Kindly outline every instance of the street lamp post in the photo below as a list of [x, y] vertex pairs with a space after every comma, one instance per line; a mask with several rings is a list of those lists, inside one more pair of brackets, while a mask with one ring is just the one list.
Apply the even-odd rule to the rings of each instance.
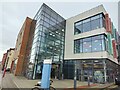
[[74, 90], [76, 90], [77, 83], [76, 79], [77, 73], [76, 66], [76, 62], [75, 60], [75, 65], [74, 76]]
[[90, 73], [92, 69], [91, 70], [91, 66], [88, 71], [88, 86], [90, 86]]
[[90, 75], [88, 75], [88, 86], [90, 86]]

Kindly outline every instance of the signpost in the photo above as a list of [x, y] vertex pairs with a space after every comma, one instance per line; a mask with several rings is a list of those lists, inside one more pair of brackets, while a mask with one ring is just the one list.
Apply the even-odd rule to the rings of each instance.
[[46, 89], [48, 89], [50, 86], [50, 80], [51, 68], [52, 60], [51, 59], [47, 59], [45, 60], [44, 60], [43, 64], [42, 77], [41, 84], [41, 88]]

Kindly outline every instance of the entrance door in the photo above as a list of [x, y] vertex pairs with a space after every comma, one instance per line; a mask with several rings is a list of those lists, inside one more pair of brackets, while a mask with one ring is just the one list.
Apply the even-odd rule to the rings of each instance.
[[56, 79], [60, 78], [59, 77], [59, 64], [52, 64], [51, 73], [51, 78]]

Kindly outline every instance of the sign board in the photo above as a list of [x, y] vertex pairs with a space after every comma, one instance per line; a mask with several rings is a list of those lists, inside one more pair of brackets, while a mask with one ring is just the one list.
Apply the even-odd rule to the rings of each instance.
[[44, 64], [51, 64], [52, 62], [52, 60], [50, 59], [45, 59], [44, 62]]
[[42, 74], [41, 87], [41, 88], [46, 89], [48, 89], [50, 86], [50, 80], [51, 68], [52, 60], [50, 59], [46, 59], [45, 61], [44, 59], [43, 65]]

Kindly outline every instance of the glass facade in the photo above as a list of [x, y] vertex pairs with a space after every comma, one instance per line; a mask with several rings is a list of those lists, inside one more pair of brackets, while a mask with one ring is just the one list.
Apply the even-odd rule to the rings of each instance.
[[74, 24], [74, 33], [75, 35], [78, 34], [86, 32], [100, 28], [105, 27], [105, 19], [103, 14], [101, 14], [103, 13], [96, 15], [83, 20], [81, 20], [79, 21]]
[[82, 53], [95, 52], [103, 51], [107, 50], [107, 46], [106, 42], [107, 44], [106, 36], [104, 35], [97, 35], [95, 36], [89, 37], [81, 39], [78, 39], [74, 41], [74, 53]]
[[90, 81], [95, 83], [99, 83], [112, 82], [114, 81], [114, 77], [117, 75], [117, 71], [115, 70], [119, 67], [116, 64], [106, 59], [89, 59], [87, 60], [65, 60], [64, 63], [63, 71], [64, 73], [64, 79], [74, 79], [74, 75], [75, 67], [76, 64], [76, 69], [77, 73], [76, 78], [77, 76], [77, 80], [82, 81], [88, 81], [88, 76], [90, 77]]
[[[43, 4], [42, 6], [34, 18], [37, 21], [36, 24], [34, 36], [30, 58], [29, 68], [30, 78], [34, 79], [39, 78], [41, 77], [42, 73], [43, 60], [46, 59], [52, 59], [53, 64], [52, 66], [52, 70], [51, 77], [55, 77], [56, 75], [59, 78], [61, 74], [62, 70], [62, 64], [64, 56], [64, 44], [65, 28], [65, 19], [63, 18], [54, 11], [47, 6], [48, 5]], [[55, 73], [55, 72], [60, 73], [57, 75]]]
[[[29, 58], [29, 60], [27, 72], [27, 77], [31, 79], [37, 79], [41, 78], [43, 65], [43, 60], [47, 59], [51, 59], [52, 61], [51, 78], [56, 78], [60, 79], [63, 76], [64, 79], [74, 79], [74, 76], [75, 68], [76, 66], [77, 72], [77, 80], [82, 81], [88, 81], [88, 77], [90, 77], [90, 81], [93, 82], [98, 83], [113, 82], [114, 78], [116, 74], [116, 64], [107, 59], [97, 59], [99, 58], [93, 59], [89, 59], [75, 60], [77, 59], [64, 60], [64, 53], [65, 33], [65, 23], [66, 23], [65, 19], [58, 14], [46, 5], [44, 3], [35, 16], [34, 19], [36, 22], [35, 31], [33, 36], [30, 37], [34, 40], [31, 40], [32, 44], [33, 45], [29, 47], [32, 47], [31, 52]], [[74, 54], [81, 53], [89, 53], [93, 52], [108, 51], [110, 54], [112, 48], [111, 43], [111, 39], [112, 39], [110, 35], [101, 34], [93, 36], [84, 38], [82, 38], [74, 40], [74, 47], [70, 47], [75, 49], [74, 50]], [[73, 34], [75, 35], [86, 32], [105, 27], [105, 18], [102, 12], [98, 14], [87, 18], [74, 23], [74, 29]], [[111, 35], [114, 36], [116, 35]]]

